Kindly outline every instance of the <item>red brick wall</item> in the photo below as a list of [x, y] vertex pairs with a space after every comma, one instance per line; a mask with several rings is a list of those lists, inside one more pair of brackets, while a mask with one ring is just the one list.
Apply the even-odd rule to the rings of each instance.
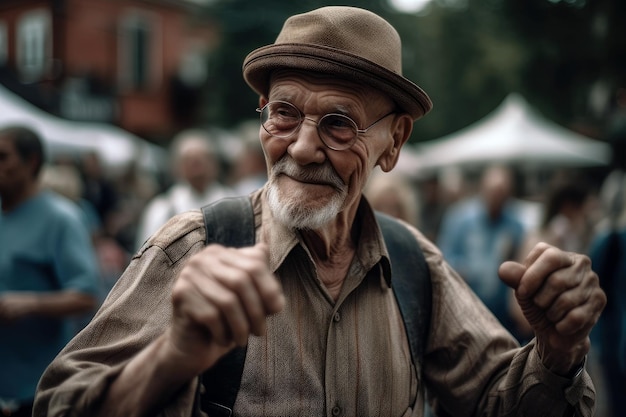
[[[95, 76], [109, 86], [117, 97], [117, 104], [120, 110], [119, 126], [145, 137], [169, 137], [178, 129], [170, 112], [169, 82], [172, 75], [176, 73], [179, 63], [188, 44], [193, 41], [205, 43], [207, 49], [214, 47], [218, 38], [215, 30], [208, 21], [198, 25], [189, 24], [191, 16], [188, 9], [171, 2], [132, 0], [65, 0], [61, 12], [53, 16], [53, 56], [57, 62], [54, 76], [56, 85], [61, 85], [65, 77]], [[156, 39], [152, 46], [150, 68], [151, 74], [149, 87], [141, 91], [125, 88], [119, 83], [119, 51], [118, 32], [122, 16], [134, 12], [154, 22]], [[14, 21], [23, 11], [41, 7], [51, 8], [52, 0], [1, 0], [0, 5], [0, 18], [8, 23], [9, 43], [9, 62], [14, 62]]]
[[[177, 70], [181, 56], [188, 40], [200, 38], [209, 45], [214, 44], [216, 37], [210, 27], [196, 29], [188, 27], [188, 16], [185, 9], [139, 1], [83, 0], [68, 0], [65, 19], [65, 44], [64, 60], [66, 73], [79, 74], [85, 70], [105, 78], [119, 90], [120, 124], [123, 128], [139, 134], [162, 136], [172, 135], [176, 128], [169, 111], [169, 79]], [[124, 88], [118, 82], [118, 66], [122, 64], [119, 60], [118, 30], [122, 16], [136, 13], [155, 23], [152, 27], [157, 28], [151, 50], [151, 81], [148, 89], [140, 91]]]

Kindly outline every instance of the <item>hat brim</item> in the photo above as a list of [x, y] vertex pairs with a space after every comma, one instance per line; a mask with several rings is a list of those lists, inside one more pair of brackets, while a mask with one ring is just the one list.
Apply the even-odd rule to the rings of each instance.
[[432, 109], [432, 102], [426, 93], [418, 86], [406, 78], [383, 67], [373, 62], [351, 54], [321, 45], [290, 43], [284, 43], [265, 46], [255, 50], [246, 57], [243, 64], [243, 75], [246, 82], [256, 93], [268, 97], [270, 76], [272, 71], [284, 68], [310, 71], [332, 75], [368, 85], [390, 96], [396, 103], [398, 107], [412, 116], [415, 121]]

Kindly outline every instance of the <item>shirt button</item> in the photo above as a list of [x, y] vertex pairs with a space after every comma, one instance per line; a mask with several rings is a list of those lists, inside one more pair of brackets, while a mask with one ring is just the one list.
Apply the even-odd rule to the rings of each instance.
[[338, 406], [336, 406], [332, 408], [332, 412], [331, 410], [333, 416], [340, 416], [342, 412], [341, 408]]
[[339, 312], [335, 312], [334, 316], [333, 317], [334, 322], [339, 322], [341, 319], [340, 313]]

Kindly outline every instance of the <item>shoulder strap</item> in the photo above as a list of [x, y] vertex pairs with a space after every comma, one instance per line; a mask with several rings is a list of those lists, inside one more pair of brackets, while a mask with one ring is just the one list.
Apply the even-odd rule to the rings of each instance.
[[[212, 417], [231, 416], [233, 408], [240, 385], [247, 351], [245, 347], [237, 347], [227, 354], [210, 369], [201, 374], [196, 397], [196, 406], [194, 411], [198, 416], [200, 409]], [[250, 198], [245, 196], [222, 199], [214, 203], [202, 207], [202, 211], [206, 230], [206, 244], [217, 243], [232, 247], [244, 247], [254, 245], [255, 238], [254, 214]]]
[[254, 245], [255, 239], [254, 215], [251, 201], [248, 196], [235, 197], [225, 198], [202, 207], [202, 211], [204, 219], [206, 232], [206, 244], [213, 243], [218, 243], [232, 247], [244, 247]]
[[[413, 361], [417, 371], [421, 373], [421, 365], [430, 324], [431, 306], [431, 283], [429, 270], [422, 252], [413, 235], [395, 219], [377, 212], [376, 217], [382, 231], [391, 260], [392, 272], [392, 287], [404, 321]], [[206, 244], [218, 243], [234, 247], [241, 247], [253, 245], [255, 240], [254, 214], [249, 197], [233, 197], [202, 207], [202, 211], [206, 230]], [[202, 410], [212, 416], [231, 416], [233, 408], [240, 385], [245, 361], [246, 347], [234, 349], [209, 370], [201, 376], [198, 395], [196, 395], [196, 410]]]
[[413, 234], [395, 219], [376, 211], [376, 217], [383, 234], [386, 245], [391, 259], [392, 277], [392, 287], [402, 315], [414, 363], [418, 372], [421, 372], [421, 366], [430, 326], [432, 295], [430, 272], [422, 251]]

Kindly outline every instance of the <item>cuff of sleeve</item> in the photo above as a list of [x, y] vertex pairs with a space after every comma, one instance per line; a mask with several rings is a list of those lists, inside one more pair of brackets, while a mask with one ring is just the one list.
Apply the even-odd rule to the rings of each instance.
[[569, 404], [574, 405], [579, 404], [584, 397], [593, 397], [594, 395], [592, 387], [593, 385], [589, 376], [585, 370], [586, 362], [586, 356], [578, 369], [574, 372], [572, 377], [567, 377], [556, 374], [551, 371], [543, 364], [535, 348], [530, 354], [530, 359], [535, 363], [534, 366], [538, 373], [539, 378], [546, 384], [552, 387], [559, 387], [563, 392], [566, 400]]

